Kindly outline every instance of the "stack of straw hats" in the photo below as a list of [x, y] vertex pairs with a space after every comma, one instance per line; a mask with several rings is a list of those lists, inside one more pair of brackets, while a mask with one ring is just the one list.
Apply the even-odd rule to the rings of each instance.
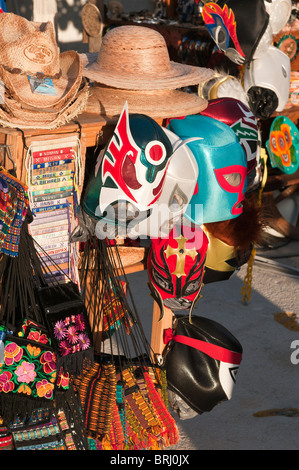
[[[86, 80], [83, 76], [83, 65], [79, 54], [74, 51], [60, 52], [55, 39], [54, 28], [51, 22], [40, 23], [30, 21], [12, 13], [1, 13], [0, 18], [0, 78], [4, 84], [0, 106], [0, 124], [5, 127], [18, 128], [30, 128], [53, 129], [65, 124], [74, 118], [85, 109], [88, 97], [88, 85]], [[44, 79], [49, 79], [44, 84], [48, 85], [50, 79], [50, 94], [37, 93], [34, 87]]]
[[202, 83], [214, 76], [214, 71], [210, 69], [192, 66], [171, 61], [164, 37], [157, 31], [149, 27], [128, 25], [113, 28], [104, 35], [99, 53], [81, 55], [84, 67], [83, 75], [95, 83], [90, 92], [90, 97], [87, 104], [86, 112], [116, 117], [120, 114], [126, 101], [127, 101], [130, 113], [142, 113], [154, 118], [167, 118], [176, 117], [199, 113], [207, 107], [207, 101], [194, 93], [188, 93], [182, 90], [185, 87]]

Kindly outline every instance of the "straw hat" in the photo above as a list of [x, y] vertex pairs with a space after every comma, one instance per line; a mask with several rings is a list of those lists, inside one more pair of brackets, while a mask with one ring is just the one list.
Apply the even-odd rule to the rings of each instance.
[[[63, 107], [69, 100], [73, 100], [81, 84], [83, 68], [80, 56], [76, 51], [69, 51], [60, 54], [55, 38], [54, 29], [52, 22], [41, 23], [33, 22], [12, 13], [2, 13], [0, 17], [0, 72], [1, 78], [15, 99], [25, 104], [42, 108]], [[28, 76], [36, 78], [50, 78], [54, 84], [55, 95], [48, 95], [33, 93], [29, 81]]]
[[0, 63], [9, 69], [24, 75], [31, 74], [43, 73], [48, 76], [59, 76], [60, 72], [59, 61], [59, 49], [55, 40], [54, 28], [51, 22], [43, 23], [37, 23], [29, 21], [22, 17], [11, 13], [5, 13], [0, 16]]
[[61, 107], [65, 105], [69, 99], [74, 97], [77, 92], [82, 80], [82, 74], [83, 68], [80, 56], [76, 51], [67, 51], [61, 53], [58, 60], [61, 70], [61, 76], [57, 79], [52, 79], [56, 94], [54, 95], [43, 95], [32, 92], [28, 78], [28, 77], [20, 74], [8, 72], [2, 65], [0, 68], [0, 73], [5, 84], [15, 98], [21, 102], [28, 105], [46, 108]]
[[89, 94], [89, 88], [86, 81], [83, 81], [78, 91], [74, 97], [68, 101], [64, 107], [58, 110], [51, 108], [36, 108], [24, 105], [17, 101], [6, 93], [5, 96], [4, 102], [0, 107], [0, 125], [10, 128], [37, 129], [55, 129], [71, 121], [72, 120], [85, 110]]
[[121, 89], [138, 90], [170, 90], [192, 85], [196, 85], [214, 75], [213, 70], [174, 62], [170, 60], [166, 43], [162, 35], [150, 27], [136, 26], [118, 26], [104, 35], [98, 55], [85, 56], [90, 62], [84, 67], [83, 75], [90, 79], [102, 84]]
[[92, 114], [98, 114], [112, 118], [118, 118], [121, 113], [125, 102], [127, 101], [130, 113], [138, 113], [145, 114], [154, 119], [159, 118], [170, 118], [179, 117], [191, 114], [195, 114], [199, 113], [207, 108], [209, 102], [193, 93], [188, 93], [178, 90], [125, 90], [108, 87], [104, 85], [98, 85], [90, 88], [90, 94], [85, 111]]
[[[54, 28], [51, 22], [40, 23], [32, 22], [12, 13], [2, 13], [0, 17], [0, 78], [4, 83], [4, 99], [0, 106], [0, 124], [6, 127], [14, 127], [53, 129], [62, 125], [75, 118], [79, 113], [84, 111], [87, 102], [89, 90], [87, 82], [83, 75], [83, 66], [79, 53], [72, 51], [60, 52], [55, 39]], [[53, 85], [56, 94], [42, 94], [33, 92], [29, 80], [29, 76], [34, 79], [45, 78], [51, 78]]]

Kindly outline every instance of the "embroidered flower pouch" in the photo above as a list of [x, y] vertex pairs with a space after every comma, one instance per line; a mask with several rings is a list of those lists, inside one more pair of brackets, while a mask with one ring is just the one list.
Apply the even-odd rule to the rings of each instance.
[[77, 373], [82, 371], [83, 361], [87, 358], [93, 362], [93, 344], [91, 331], [85, 306], [76, 284], [70, 282], [65, 284], [42, 287], [39, 291], [39, 301], [46, 320], [54, 349], [57, 356], [57, 361], [60, 367], [73, 373]]
[[55, 383], [57, 374], [56, 365], [56, 358], [53, 349], [49, 345], [38, 343], [34, 341], [11, 335], [7, 335], [5, 340], [4, 359], [4, 363], [0, 364], [0, 396], [1, 416], [8, 421], [12, 420], [16, 411], [21, 414], [27, 412], [31, 408], [44, 405], [53, 401]]

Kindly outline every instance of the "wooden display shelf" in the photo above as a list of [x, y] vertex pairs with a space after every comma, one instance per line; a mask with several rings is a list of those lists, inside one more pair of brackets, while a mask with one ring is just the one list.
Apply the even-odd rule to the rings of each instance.
[[[26, 148], [35, 140], [51, 138], [50, 139], [60, 138], [69, 134], [79, 133], [81, 137], [81, 144], [82, 158], [85, 159], [86, 148], [96, 146], [98, 142], [105, 142], [110, 138], [113, 132], [115, 121], [106, 119], [100, 115], [100, 117], [93, 114], [87, 114], [83, 113], [78, 117], [76, 121], [72, 121], [68, 124], [53, 130], [39, 129], [30, 129], [0, 128], [0, 145], [4, 144], [10, 147], [11, 156], [16, 166], [17, 176], [20, 181], [25, 182], [26, 174], [24, 163], [26, 152]], [[7, 159], [4, 164], [7, 169], [13, 168], [12, 162]]]
[[282, 112], [278, 113], [274, 113], [274, 117], [281, 115], [288, 117], [288, 118], [296, 124], [299, 119], [299, 106], [292, 106], [292, 107], [284, 109]]

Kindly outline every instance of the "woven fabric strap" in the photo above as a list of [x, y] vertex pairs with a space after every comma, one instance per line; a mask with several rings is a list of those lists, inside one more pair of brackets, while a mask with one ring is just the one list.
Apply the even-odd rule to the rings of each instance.
[[201, 351], [213, 358], [222, 362], [239, 365], [241, 363], [242, 355], [241, 353], [237, 353], [222, 347], [203, 341], [181, 335], [174, 335], [172, 328], [165, 330], [164, 339], [164, 343], [167, 344], [171, 340], [192, 347]]

